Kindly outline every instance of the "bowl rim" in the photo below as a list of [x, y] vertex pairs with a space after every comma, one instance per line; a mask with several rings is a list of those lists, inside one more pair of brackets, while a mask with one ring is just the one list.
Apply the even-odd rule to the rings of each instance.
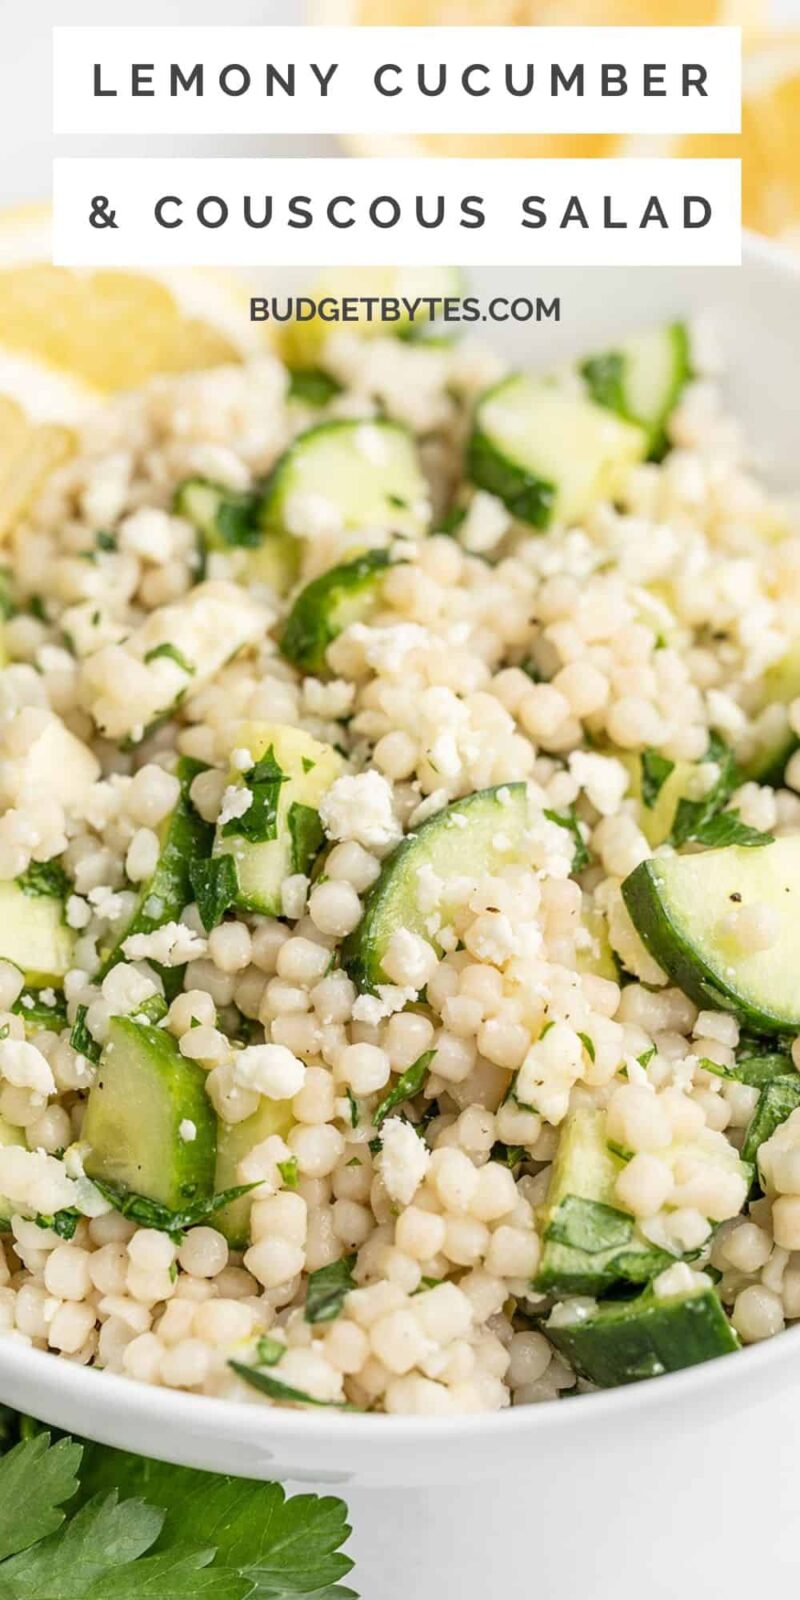
[[[165, 1449], [169, 1459], [168, 1433], [207, 1442], [213, 1454], [213, 1436], [234, 1431], [243, 1448], [284, 1446], [302, 1450], [305, 1461], [317, 1442], [328, 1447], [340, 1443], [343, 1462], [350, 1447], [384, 1452], [388, 1437], [399, 1444], [430, 1446], [471, 1440], [499, 1443], [510, 1438], [547, 1436], [637, 1413], [688, 1404], [696, 1396], [713, 1390], [716, 1398], [734, 1381], [743, 1402], [758, 1391], [759, 1376], [768, 1368], [779, 1369], [795, 1360], [800, 1334], [800, 1322], [777, 1336], [736, 1352], [734, 1363], [723, 1357], [659, 1377], [657, 1381], [640, 1380], [620, 1388], [594, 1391], [558, 1403], [524, 1405], [495, 1412], [449, 1416], [393, 1415], [287, 1408], [152, 1386], [118, 1374], [81, 1366], [52, 1352], [35, 1349], [0, 1334], [0, 1401], [13, 1406], [20, 1398], [20, 1388], [34, 1393], [45, 1423], [67, 1413], [86, 1414], [87, 1435], [123, 1433], [128, 1423], [136, 1423], [139, 1436], [152, 1429], [153, 1454]], [[742, 266], [754, 265], [794, 283], [800, 295], [800, 259], [785, 246], [743, 230]], [[113, 1417], [119, 1425], [105, 1426]]]

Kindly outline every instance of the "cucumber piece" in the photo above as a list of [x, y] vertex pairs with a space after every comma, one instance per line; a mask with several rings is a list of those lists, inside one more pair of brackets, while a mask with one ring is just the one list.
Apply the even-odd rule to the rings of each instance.
[[298, 578], [300, 545], [289, 534], [276, 532], [266, 527], [263, 520], [263, 498], [259, 491], [234, 491], [203, 477], [191, 477], [177, 486], [174, 498], [174, 510], [193, 524], [199, 535], [204, 565], [210, 552], [223, 551], [235, 557], [234, 574], [239, 581], [264, 583], [283, 596]]
[[195, 777], [204, 770], [204, 764], [182, 756], [174, 769], [182, 787], [177, 803], [159, 827], [160, 851], [154, 874], [140, 891], [137, 905], [125, 929], [108, 948], [100, 950], [101, 966], [95, 981], [99, 982], [116, 963], [123, 959], [122, 944], [132, 935], [150, 933], [168, 922], [179, 919], [182, 911], [194, 898], [190, 877], [192, 862], [209, 856], [214, 836], [213, 827], [202, 820], [190, 800], [190, 789]]
[[[111, 1019], [108, 1037], [89, 1096], [81, 1136], [90, 1148], [84, 1165], [88, 1177], [101, 1180], [124, 1193], [134, 1193], [178, 1212], [189, 1202], [213, 1194], [216, 1150], [216, 1120], [205, 1088], [206, 1074], [196, 1063], [182, 1056], [173, 1037], [162, 1029], [121, 1017]], [[181, 1138], [181, 1124], [193, 1125], [194, 1138]]]
[[580, 367], [592, 400], [647, 430], [651, 458], [661, 458], [667, 446], [666, 423], [692, 373], [689, 331], [684, 323], [676, 322], [666, 326], [647, 330], [630, 338], [606, 353], [589, 358]]
[[544, 1247], [534, 1286], [539, 1293], [593, 1295], [619, 1284], [643, 1284], [672, 1264], [675, 1258], [645, 1241], [637, 1231], [634, 1218], [614, 1204], [615, 1182], [625, 1163], [608, 1148], [604, 1112], [581, 1107], [571, 1112], [563, 1124], [541, 1219]]
[[614, 982], [619, 982], [620, 974], [620, 966], [609, 939], [609, 928], [606, 916], [600, 909], [584, 904], [581, 919], [582, 925], [589, 937], [590, 942], [576, 949], [576, 967], [578, 971], [609, 979]]
[[478, 791], [442, 809], [405, 838], [384, 861], [379, 876], [366, 896], [361, 922], [343, 943], [340, 952], [342, 963], [360, 991], [375, 992], [378, 985], [390, 982], [382, 969], [382, 960], [394, 932], [405, 928], [432, 942], [428, 927], [430, 910], [419, 906], [418, 874], [427, 868], [443, 881], [442, 899], [436, 909], [444, 924], [453, 917], [454, 901], [448, 901], [448, 881], [481, 877], [511, 863], [527, 859], [527, 837], [530, 824], [527, 789], [523, 782]]
[[515, 517], [541, 530], [554, 522], [576, 523], [597, 500], [614, 498], [631, 467], [647, 455], [646, 431], [609, 413], [607, 409], [519, 373], [502, 381], [480, 398], [468, 450], [468, 473], [474, 483], [501, 498]]
[[631, 1301], [609, 1301], [581, 1320], [565, 1323], [561, 1307], [554, 1324], [552, 1317], [544, 1327], [548, 1338], [580, 1376], [599, 1387], [613, 1387], [683, 1369], [739, 1349], [739, 1341], [713, 1288], [700, 1287], [686, 1293], [660, 1297], [650, 1288]]
[[[290, 1101], [272, 1101], [262, 1097], [258, 1110], [251, 1116], [236, 1124], [217, 1123], [217, 1147], [214, 1189], [217, 1194], [238, 1186], [240, 1181], [237, 1175], [239, 1164], [255, 1147], [274, 1134], [284, 1139], [294, 1123]], [[222, 1232], [233, 1249], [245, 1250], [250, 1242], [250, 1212], [255, 1194], [246, 1194], [218, 1211], [214, 1218], [214, 1226]]]
[[300, 433], [273, 468], [264, 490], [260, 514], [265, 527], [284, 533], [292, 533], [292, 500], [309, 497], [325, 501], [339, 515], [342, 532], [381, 529], [411, 537], [423, 536], [430, 520], [429, 489], [421, 471], [414, 439], [404, 427], [385, 418], [362, 420], [329, 420]]
[[658, 759], [654, 752], [624, 753], [614, 751], [616, 758], [622, 762], [630, 776], [630, 792], [637, 802], [637, 822], [653, 850], [667, 840], [671, 833], [680, 801], [691, 796], [697, 777], [698, 764], [682, 760], [672, 764], [672, 769], [659, 783], [659, 775], [669, 764], [659, 768]]
[[[361, 338], [412, 337], [427, 326], [430, 312], [418, 307], [412, 324], [409, 311], [402, 303], [405, 299], [411, 303], [424, 298], [444, 299], [464, 294], [464, 277], [459, 268], [425, 264], [424, 266], [328, 268], [309, 292], [318, 307], [322, 301], [360, 300], [357, 317], [347, 317], [346, 331]], [[307, 320], [288, 322], [281, 332], [280, 353], [289, 367], [312, 368], [324, 360], [324, 347], [331, 335], [341, 324], [317, 315]], [[381, 315], [379, 306], [368, 307], [364, 301], [393, 298], [399, 302], [397, 321]]]
[[787, 762], [800, 743], [789, 724], [788, 705], [800, 695], [800, 640], [764, 674], [757, 709], [764, 713], [755, 738], [755, 746], [742, 764], [744, 777], [778, 788], [783, 782]]
[[251, 802], [243, 814], [216, 826], [213, 856], [232, 855], [238, 880], [234, 902], [243, 909], [274, 915], [281, 915], [281, 885], [287, 876], [306, 872], [324, 842], [318, 811], [320, 800], [343, 769], [342, 759], [331, 746], [320, 743], [301, 730], [287, 725], [247, 722], [237, 728], [237, 746], [249, 750], [255, 764], [247, 774], [231, 769], [230, 785], [250, 791]]
[[295, 599], [286, 621], [280, 641], [282, 654], [304, 672], [318, 674], [325, 672], [327, 648], [349, 624], [364, 620], [374, 612], [379, 602], [382, 578], [392, 562], [388, 550], [375, 549], [327, 571], [304, 587]]
[[[622, 885], [622, 895], [637, 931], [656, 962], [691, 999], [701, 1006], [731, 1011], [747, 1026], [763, 1034], [797, 1033], [800, 1028], [800, 991], [796, 979], [800, 954], [800, 836], [786, 836], [758, 848], [730, 846], [695, 854], [651, 859], [640, 864]], [[756, 902], [769, 906], [780, 920], [776, 940], [765, 950], [745, 952], [725, 929], [725, 918], [736, 905]]]
[[17, 879], [0, 882], [0, 958], [11, 962], [23, 972], [26, 984], [33, 988], [61, 985], [64, 976], [72, 965], [74, 934], [64, 921], [64, 904], [69, 885], [61, 869], [52, 863], [34, 864]]
[[[27, 1143], [24, 1130], [8, 1123], [4, 1118], [0, 1116], [0, 1147], [12, 1146], [27, 1147]], [[12, 1216], [19, 1213], [19, 1204], [11, 1202], [0, 1194], [0, 1232], [10, 1231]]]
[[757, 1163], [758, 1152], [762, 1144], [772, 1137], [777, 1128], [800, 1106], [800, 1074], [794, 1071], [789, 1075], [774, 1078], [763, 1085], [754, 1111], [746, 1130], [741, 1153], [744, 1160]]

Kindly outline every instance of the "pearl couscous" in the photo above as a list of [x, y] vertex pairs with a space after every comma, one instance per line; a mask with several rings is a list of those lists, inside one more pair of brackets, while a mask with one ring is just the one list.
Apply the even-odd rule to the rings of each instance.
[[636, 339], [549, 382], [507, 376], [501, 361], [473, 347], [332, 334], [319, 372], [292, 374], [276, 358], [154, 383], [95, 414], [6, 547], [0, 737], [0, 1326], [3, 1336], [154, 1385], [268, 1403], [444, 1415], [493, 1410], [656, 1374], [772, 1336], [800, 1315], [800, 1013], [791, 969], [800, 869], [800, 528], [751, 473], [697, 335], [676, 327]]

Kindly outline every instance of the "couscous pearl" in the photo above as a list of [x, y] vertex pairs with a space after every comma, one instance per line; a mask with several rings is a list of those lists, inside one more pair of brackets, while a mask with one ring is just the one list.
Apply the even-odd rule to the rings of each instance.
[[228, 1244], [223, 1235], [213, 1228], [200, 1226], [190, 1230], [178, 1250], [177, 1258], [181, 1268], [195, 1277], [212, 1278], [226, 1266], [228, 1259]]
[[309, 897], [309, 913], [315, 925], [322, 933], [339, 938], [345, 936], [353, 930], [361, 917], [361, 904], [358, 894], [351, 884], [344, 881], [330, 880], [316, 886]]

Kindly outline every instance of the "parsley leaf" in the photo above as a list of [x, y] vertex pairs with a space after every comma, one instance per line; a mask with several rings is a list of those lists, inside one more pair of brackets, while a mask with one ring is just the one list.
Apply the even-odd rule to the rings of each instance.
[[[339, 1586], [354, 1564], [340, 1549], [350, 1535], [345, 1504], [337, 1499], [306, 1494], [287, 1498], [279, 1484], [249, 1481], [171, 1465], [100, 1446], [64, 1439], [53, 1446], [46, 1430], [25, 1437], [0, 1459], [0, 1600], [294, 1600], [358, 1600], [351, 1589]], [[27, 1419], [11, 1418], [20, 1432]]]
[[314, 407], [321, 407], [340, 391], [341, 386], [336, 379], [320, 368], [292, 369], [290, 376], [289, 399], [295, 399]]
[[718, 774], [712, 786], [702, 798], [696, 801], [685, 797], [681, 798], [677, 806], [669, 841], [676, 847], [689, 841], [705, 842], [698, 838], [711, 819], [724, 807], [737, 785], [740, 777], [731, 749], [713, 732], [702, 764], [713, 763], [718, 767]]
[[314, 1324], [332, 1321], [340, 1314], [345, 1297], [355, 1286], [352, 1273], [356, 1258], [354, 1253], [345, 1256], [336, 1261], [309, 1274], [304, 1314], [306, 1322]]
[[53, 1214], [49, 1215], [38, 1213], [33, 1217], [34, 1224], [44, 1230], [51, 1230], [64, 1240], [72, 1240], [83, 1215], [75, 1208], [64, 1208]]
[[101, 1053], [101, 1047], [89, 1031], [85, 1021], [88, 1010], [87, 1004], [82, 1003], [77, 1006], [75, 1020], [70, 1035], [69, 1043], [76, 1052], [95, 1064], [99, 1061]]
[[292, 872], [303, 873], [319, 852], [324, 840], [324, 834], [318, 811], [314, 808], [298, 802], [293, 802], [289, 808], [287, 821], [292, 844]]
[[421, 1055], [397, 1080], [393, 1087], [376, 1108], [373, 1117], [373, 1125], [378, 1128], [395, 1108], [416, 1097], [422, 1087], [436, 1052], [435, 1050], [428, 1050]]
[[588, 866], [590, 861], [590, 854], [584, 839], [574, 807], [570, 807], [563, 810], [544, 809], [544, 816], [550, 821], [571, 832], [575, 841], [575, 846], [571, 870], [573, 874], [578, 874]]
[[742, 822], [737, 808], [727, 811], [722, 811], [699, 822], [691, 835], [693, 841], [711, 848], [732, 845], [747, 847], [760, 847], [773, 842], [774, 836], [770, 833], [758, 830]]
[[146, 665], [156, 659], [163, 658], [172, 659], [188, 676], [193, 676], [196, 670], [194, 666], [178, 648], [169, 642], [165, 642], [156, 646], [145, 654], [144, 661]]
[[[186, 1230], [206, 1221], [226, 1206], [259, 1186], [257, 1182], [236, 1186], [207, 1197], [201, 1197], [191, 1202], [181, 1211], [173, 1210], [144, 1196], [129, 1192], [124, 1194], [101, 1179], [94, 1179], [94, 1185], [119, 1213], [142, 1226], [165, 1232], [176, 1242], [180, 1242]], [[0, 1590], [0, 1600], [4, 1599]]]
[[654, 807], [664, 784], [674, 770], [675, 763], [653, 749], [645, 749], [640, 756], [642, 798], [645, 806], [650, 809]]
[[[80, 1446], [65, 1438], [50, 1448], [48, 1434], [42, 1433], [18, 1444], [0, 1460], [0, 1563], [55, 1532], [64, 1522], [63, 1502], [73, 1497], [78, 1487], [77, 1473], [81, 1458]], [[0, 1564], [0, 1578], [5, 1578], [5, 1567]]]
[[190, 864], [189, 877], [203, 926], [207, 933], [218, 925], [227, 909], [234, 903], [239, 890], [237, 869], [233, 855], [224, 854], [204, 860], [196, 860]]
[[17, 886], [30, 897], [64, 898], [69, 894], [71, 887], [69, 878], [63, 868], [55, 860], [46, 862], [32, 862], [25, 872], [15, 879]]
[[244, 782], [251, 794], [251, 801], [246, 811], [239, 816], [233, 817], [223, 825], [221, 832], [225, 836], [234, 835], [244, 837], [255, 843], [265, 842], [277, 838], [278, 828], [278, 811], [282, 786], [288, 781], [288, 777], [276, 760], [273, 747], [268, 750], [245, 775]]

